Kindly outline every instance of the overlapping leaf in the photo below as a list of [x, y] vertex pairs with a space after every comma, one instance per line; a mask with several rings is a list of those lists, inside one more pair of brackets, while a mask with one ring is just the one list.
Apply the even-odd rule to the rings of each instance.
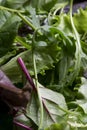
[[[62, 94], [55, 92], [49, 89], [47, 89], [43, 87], [39, 84], [37, 85], [40, 85], [40, 87], [39, 87], [42, 99], [44, 110], [44, 117], [43, 124], [43, 128], [45, 128], [54, 123], [59, 121], [65, 113], [66, 112], [62, 110], [67, 110], [67, 106], [64, 98]], [[27, 111], [26, 116], [28, 118], [31, 120], [38, 126], [40, 117], [40, 113], [38, 101], [36, 97], [37, 97], [37, 94], [35, 93], [33, 93], [32, 97], [31, 104], [29, 103], [26, 110]], [[15, 119], [18, 120], [21, 122], [20, 116]], [[27, 124], [26, 123], [26, 121], [28, 122], [28, 120], [24, 121], [22, 120], [23, 123]]]
[[[35, 49], [35, 56], [37, 67], [37, 73], [41, 73], [40, 72], [50, 68], [53, 67], [53, 63], [57, 61], [55, 60], [58, 60], [58, 56], [60, 53], [59, 49], [55, 46], [53, 45], [54, 46], [50, 46], [46, 47], [48, 46], [37, 47], [37, 49]], [[4, 72], [8, 75], [13, 82], [20, 82], [21, 78], [21, 71], [18, 66], [17, 62], [17, 58], [19, 57], [23, 57], [22, 58], [25, 62], [26, 65], [29, 70], [31, 75], [33, 75], [34, 74], [33, 67], [32, 51], [27, 51], [20, 53], [20, 54], [13, 58], [6, 64], [1, 67]]]

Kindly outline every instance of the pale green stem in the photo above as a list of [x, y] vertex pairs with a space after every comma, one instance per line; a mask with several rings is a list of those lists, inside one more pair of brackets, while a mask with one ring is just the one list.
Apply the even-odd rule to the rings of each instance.
[[39, 91], [38, 81], [37, 72], [36, 64], [34, 52], [33, 54], [33, 58], [34, 70], [35, 80], [35, 84], [37, 91], [39, 101], [40, 107], [40, 121], [38, 130], [41, 130], [43, 126], [43, 106], [42, 99], [41, 95]]
[[4, 10], [15, 13], [20, 12], [20, 13], [24, 13], [24, 11], [18, 10], [13, 9], [2, 6], [0, 6], [0, 10]]
[[28, 21], [25, 17], [26, 16], [23, 16], [20, 12], [16, 12], [19, 17], [28, 25], [34, 30], [38, 29], [34, 26], [33, 25], [33, 24]]
[[[24, 13], [24, 11], [17, 10], [5, 7], [1, 6], [0, 5], [0, 10], [4, 10], [8, 11], [12, 13], [16, 13], [24, 22], [34, 30], [37, 30], [37, 28], [29, 21], [24, 17], [26, 16], [24, 16], [20, 13]], [[39, 34], [41, 33], [39, 32], [38, 32]]]
[[21, 45], [28, 49], [31, 49], [31, 46], [30, 46], [24, 42], [18, 37], [16, 37], [15, 40], [15, 42], [21, 43]]
[[76, 46], [75, 59], [76, 57], [75, 64], [75, 70], [77, 70], [77, 72], [80, 68], [81, 58], [82, 48], [81, 50], [80, 38], [78, 33], [75, 27], [72, 16], [72, 10], [73, 0], [71, 0], [70, 3], [70, 18], [72, 27], [75, 35], [76, 41]]

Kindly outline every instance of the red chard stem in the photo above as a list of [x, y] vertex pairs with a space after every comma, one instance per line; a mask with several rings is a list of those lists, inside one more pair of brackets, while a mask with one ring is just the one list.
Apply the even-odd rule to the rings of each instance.
[[26, 77], [33, 89], [34, 90], [36, 90], [36, 88], [32, 79], [24, 63], [24, 62], [20, 56], [18, 59], [18, 62], [20, 66]]

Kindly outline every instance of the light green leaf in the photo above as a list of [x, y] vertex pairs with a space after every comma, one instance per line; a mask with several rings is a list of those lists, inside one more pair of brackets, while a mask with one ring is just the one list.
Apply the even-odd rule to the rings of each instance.
[[15, 115], [17, 116], [13, 119], [16, 120], [18, 122], [23, 123], [27, 126], [31, 127], [32, 124], [30, 120], [23, 114], [22, 115], [19, 111], [18, 115]]
[[87, 79], [83, 78], [81, 79], [82, 81], [82, 83], [78, 91], [81, 95], [82, 93], [82, 95], [86, 100], [87, 98]]
[[45, 129], [46, 130], [63, 130], [62, 125], [60, 124], [52, 124], [50, 127]]
[[54, 15], [54, 16], [50, 18], [50, 24], [52, 24], [56, 27], [60, 29], [61, 31], [65, 32], [67, 36], [74, 36], [72, 28], [70, 21], [70, 19], [69, 15], [65, 14], [61, 14], [59, 15]]
[[38, 16], [36, 15], [36, 11], [34, 7], [33, 9], [30, 5], [27, 9], [27, 12], [28, 10], [31, 16], [32, 22], [32, 23], [37, 29], [40, 28], [40, 22]]
[[[87, 125], [85, 125], [81, 123], [73, 122], [69, 122], [68, 120], [68, 124], [72, 127], [73, 127], [73, 130], [76, 128], [86, 128], [84, 129], [82, 130], [85, 130], [87, 128]], [[77, 129], [75, 130], [80, 130], [78, 129]]]
[[[60, 124], [53, 124], [49, 127], [44, 130], [71, 130], [68, 124], [62, 123]], [[74, 128], [74, 130], [75, 130], [75, 129]]]
[[[39, 84], [38, 85], [42, 87], [39, 88], [40, 90], [41, 95], [44, 108], [44, 115], [43, 119], [44, 117], [43, 124], [43, 128], [45, 128], [54, 123], [54, 122], [58, 122], [59, 118], [63, 116], [64, 115], [66, 110], [67, 110], [67, 106], [64, 98], [62, 94], [55, 92], [49, 89], [43, 87]], [[37, 94], [36, 96], [34, 92], [32, 96], [32, 100], [31, 103], [32, 104], [28, 105], [27, 110], [27, 115], [30, 119], [34, 121], [35, 124], [39, 125], [40, 113], [38, 102], [37, 97], [36, 99]]]
[[74, 14], [74, 17], [73, 17], [75, 25], [78, 31], [78, 32], [82, 34], [82, 33], [87, 32], [87, 23], [86, 25], [87, 21], [87, 8], [86, 10], [80, 9], [79, 9], [77, 14]]
[[83, 110], [86, 115], [87, 113], [87, 100], [77, 100], [76, 102]]
[[[64, 108], [66, 111], [67, 107], [67, 104], [66, 106], [65, 100], [62, 94], [61, 94], [57, 92], [55, 92], [49, 89], [42, 87], [41, 86], [40, 91], [41, 95], [44, 100], [47, 100], [52, 102], [56, 104], [57, 106], [58, 104], [60, 108]], [[58, 99], [59, 99], [59, 100], [58, 101]]]

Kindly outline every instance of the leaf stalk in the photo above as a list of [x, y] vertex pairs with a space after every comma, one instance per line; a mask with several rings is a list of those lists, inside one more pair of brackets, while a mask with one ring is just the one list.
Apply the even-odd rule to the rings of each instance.
[[36, 62], [34, 52], [33, 48], [32, 50], [32, 54], [33, 60], [34, 69], [35, 81], [35, 85], [37, 90], [38, 100], [39, 98], [40, 111], [40, 121], [38, 130], [42, 130], [43, 126], [43, 104], [41, 95], [39, 90], [38, 81], [37, 73]]
[[[18, 10], [13, 9], [2, 6], [0, 6], [0, 10], [5, 10], [9, 12], [17, 14], [24, 22], [34, 30], [38, 30], [37, 29], [30, 21], [28, 21], [22, 13], [24, 13], [24, 11]], [[41, 35], [41, 33], [39, 32], [37, 33]]]

